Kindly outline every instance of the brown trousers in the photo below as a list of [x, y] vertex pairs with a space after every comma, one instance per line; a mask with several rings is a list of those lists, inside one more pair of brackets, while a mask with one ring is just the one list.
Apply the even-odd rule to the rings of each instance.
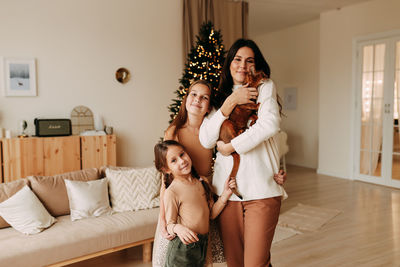
[[223, 243], [225, 256], [228, 267], [264, 267], [270, 265], [270, 249], [274, 234], [275, 228], [278, 222], [279, 215], [281, 204], [281, 196], [276, 197], [249, 201], [229, 201], [222, 212], [219, 216], [219, 225]]

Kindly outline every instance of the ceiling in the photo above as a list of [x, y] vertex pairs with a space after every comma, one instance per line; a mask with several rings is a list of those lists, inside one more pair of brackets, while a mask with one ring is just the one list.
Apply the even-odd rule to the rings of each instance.
[[263, 34], [283, 29], [292, 26], [314, 20], [319, 18], [320, 13], [331, 10], [338, 9], [347, 6], [363, 2], [369, 1], [371, 0], [247, 0], [249, 3], [249, 27], [251, 36]]

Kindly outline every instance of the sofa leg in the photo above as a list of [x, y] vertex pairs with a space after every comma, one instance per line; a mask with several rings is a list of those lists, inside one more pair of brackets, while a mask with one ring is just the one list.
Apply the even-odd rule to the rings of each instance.
[[142, 245], [143, 251], [143, 262], [151, 262], [152, 258], [152, 244], [153, 243], [149, 242], [147, 243], [146, 243]]

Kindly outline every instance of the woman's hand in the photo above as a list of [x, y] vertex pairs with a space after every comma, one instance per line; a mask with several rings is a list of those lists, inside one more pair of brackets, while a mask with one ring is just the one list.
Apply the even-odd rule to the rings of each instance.
[[161, 233], [163, 237], [164, 238], [168, 240], [170, 240], [174, 239], [176, 235], [172, 235], [169, 233], [168, 232], [166, 228], [166, 222], [164, 220], [160, 220], [160, 227]]
[[242, 87], [235, 89], [225, 100], [223, 104], [220, 109], [222, 113], [225, 117], [228, 117], [236, 106], [237, 105], [251, 103], [253, 102], [251, 101], [257, 99], [258, 93], [257, 89], [253, 87], [247, 87], [248, 85], [247, 84]]
[[242, 87], [235, 89], [233, 92], [229, 97], [232, 98], [233, 102], [237, 105], [250, 103], [257, 99], [258, 93], [257, 89], [253, 87], [247, 87], [247, 84]]
[[228, 156], [235, 151], [231, 143], [225, 143], [222, 141], [218, 141], [217, 144], [217, 149], [222, 155], [227, 156]]
[[197, 234], [188, 228], [180, 224], [176, 224], [173, 229], [173, 230], [178, 236], [182, 242], [183, 243], [186, 245], [199, 241]]
[[286, 171], [285, 173], [283, 169], [279, 170], [278, 174], [274, 174], [274, 179], [277, 184], [282, 185], [285, 183], [287, 176]]

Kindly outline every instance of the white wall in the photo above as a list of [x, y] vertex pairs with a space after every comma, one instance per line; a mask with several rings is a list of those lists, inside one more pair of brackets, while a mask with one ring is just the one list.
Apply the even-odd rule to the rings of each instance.
[[352, 130], [353, 124], [352, 113], [354, 113], [352, 79], [352, 42], [355, 37], [392, 30], [400, 28], [399, 12], [400, 8], [400, 0], [375, 0], [345, 8], [321, 14], [320, 37], [320, 67], [319, 120], [319, 161], [318, 172], [346, 178], [352, 177], [352, 151], [353, 143]]
[[282, 110], [287, 117], [283, 117], [281, 128], [288, 133], [289, 152], [286, 157], [286, 161], [291, 164], [313, 168], [317, 168], [318, 160], [318, 102], [319, 80], [319, 20], [310, 22], [268, 34], [251, 37], [256, 41], [263, 53], [271, 68], [271, 77], [275, 82], [277, 86], [279, 94], [283, 101], [284, 93], [284, 88], [293, 87], [297, 88], [297, 108], [294, 110]]
[[[33, 119], [37, 117], [48, 118], [69, 118], [71, 110], [77, 105], [84, 105], [103, 117], [106, 125], [113, 126], [117, 137], [117, 163], [122, 166], [147, 166], [153, 164], [153, 146], [159, 140], [168, 124], [169, 114], [167, 107], [175, 97], [173, 93], [177, 87], [182, 71], [181, 39], [182, 25], [180, 0], [112, 0], [57, 0], [1, 0], [0, 5], [0, 56], [9, 57], [34, 57], [37, 61], [37, 75], [38, 97], [5, 97], [0, 94], [0, 127], [11, 129], [17, 134], [18, 124], [23, 119], [28, 121], [30, 134], [34, 132]], [[122, 85], [114, 80], [115, 71], [120, 67], [125, 67], [131, 71], [133, 77], [129, 83]]]

